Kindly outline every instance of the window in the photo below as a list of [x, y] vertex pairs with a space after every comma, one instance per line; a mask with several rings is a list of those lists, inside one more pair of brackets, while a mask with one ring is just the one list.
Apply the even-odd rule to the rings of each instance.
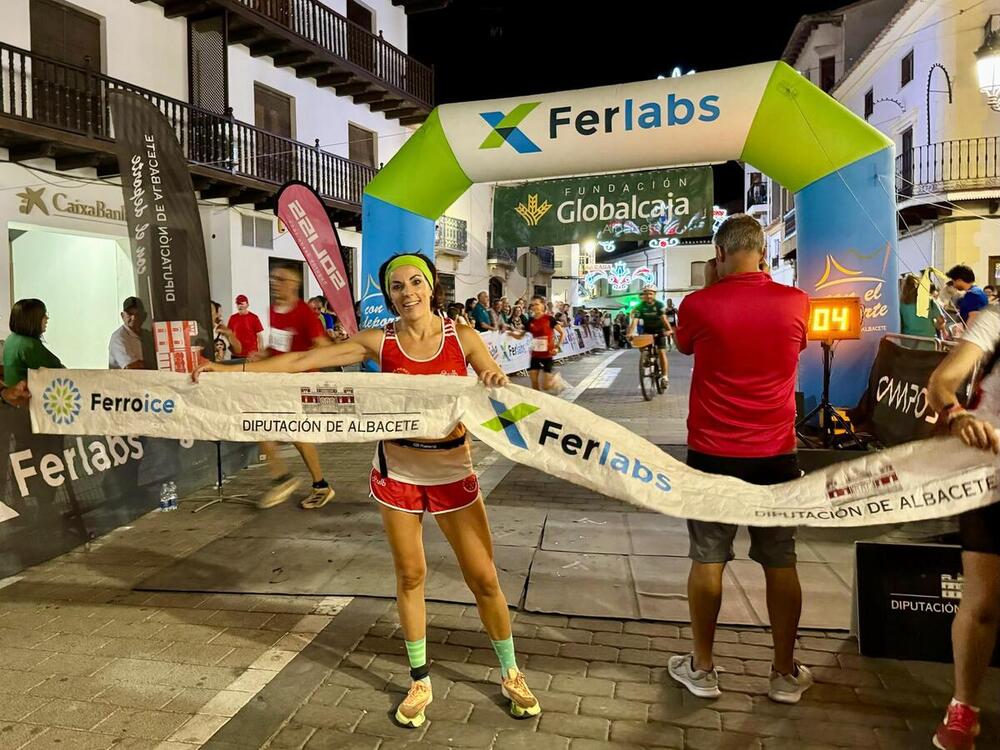
[[241, 244], [248, 247], [256, 247], [264, 249], [273, 249], [274, 226], [273, 219], [243, 214], [241, 215], [242, 235]]
[[819, 86], [825, 92], [829, 92], [833, 87], [836, 81], [835, 77], [836, 59], [832, 57], [825, 57], [820, 59]]
[[864, 119], [868, 120], [873, 113], [874, 105], [873, 89], [869, 89], [864, 96]]
[[704, 286], [705, 282], [705, 269], [708, 261], [696, 261], [691, 263], [690, 270], [690, 286], [696, 288], [700, 288]]
[[290, 139], [294, 139], [293, 99], [288, 96], [255, 82], [254, 89], [255, 123], [256, 127], [279, 136]]
[[374, 70], [374, 40], [371, 36], [375, 29], [373, 11], [354, 0], [347, 0], [346, 7], [346, 14], [349, 22], [347, 26], [347, 36], [348, 56], [351, 61], [368, 70]]
[[900, 159], [901, 163], [899, 173], [902, 184], [899, 192], [903, 195], [908, 196], [912, 195], [914, 176], [913, 127], [911, 126], [901, 133]]
[[455, 302], [455, 275], [439, 273], [438, 278], [442, 293], [442, 302], [446, 305]]
[[223, 14], [198, 20], [189, 20], [189, 99], [192, 104], [219, 114], [225, 114], [228, 103], [228, 62], [226, 26], [226, 18]]
[[377, 165], [377, 144], [376, 133], [352, 124], [348, 124], [349, 152], [349, 159], [375, 168]]
[[98, 72], [102, 71], [101, 36], [100, 19], [53, 0], [31, 0], [29, 14], [31, 46], [31, 52], [68, 64], [83, 67], [89, 64], [91, 68]]
[[913, 49], [902, 58], [901, 65], [901, 80], [900, 87], [904, 86], [909, 82], [913, 80], [914, 74], [914, 58]]

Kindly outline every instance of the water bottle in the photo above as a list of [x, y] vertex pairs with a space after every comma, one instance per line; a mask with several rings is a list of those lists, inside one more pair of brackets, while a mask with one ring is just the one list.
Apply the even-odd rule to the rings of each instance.
[[160, 493], [159, 508], [159, 512], [167, 512], [169, 509], [169, 483], [165, 483], [161, 485]]
[[176, 484], [173, 480], [167, 483], [168, 491], [167, 501], [168, 499], [167, 511], [176, 511], [178, 507], [177, 503], [178, 497]]

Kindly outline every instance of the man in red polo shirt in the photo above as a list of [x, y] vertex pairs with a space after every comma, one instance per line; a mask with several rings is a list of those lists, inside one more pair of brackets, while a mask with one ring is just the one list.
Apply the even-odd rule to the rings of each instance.
[[[678, 311], [677, 347], [683, 354], [694, 354], [688, 423], [688, 465], [705, 473], [733, 476], [754, 484], [774, 484], [800, 477], [796, 451], [794, 396], [799, 354], [806, 345], [809, 298], [803, 291], [776, 283], [760, 267], [764, 251], [764, 237], [759, 222], [745, 214], [735, 214], [722, 223], [714, 237], [717, 280], [710, 274], [707, 287], [686, 297]], [[734, 559], [733, 543], [737, 530], [735, 525], [689, 521], [691, 569], [687, 588], [695, 649], [691, 654], [670, 658], [669, 674], [698, 697], [711, 698], [720, 695], [712, 654], [716, 623], [721, 604], [723, 572], [728, 561]], [[763, 566], [767, 588], [767, 602], [774, 643], [774, 657], [771, 668], [769, 698], [782, 703], [797, 703], [813, 679], [808, 669], [792, 658], [801, 608], [801, 590], [796, 570], [794, 527], [751, 528], [749, 557]]]

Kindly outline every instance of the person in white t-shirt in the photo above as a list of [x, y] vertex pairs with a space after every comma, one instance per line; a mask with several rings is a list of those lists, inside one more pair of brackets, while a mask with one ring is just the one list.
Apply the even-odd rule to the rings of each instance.
[[[955, 693], [946, 714], [933, 739], [934, 745], [943, 750], [966, 750], [973, 747], [979, 731], [978, 696], [995, 646], [1000, 615], [1000, 504], [993, 504], [961, 515], [959, 520], [962, 549], [963, 585], [961, 602], [952, 627]], [[964, 337], [935, 370], [928, 383], [928, 400], [950, 432], [967, 445], [1000, 454], [1000, 434], [996, 431], [1000, 420], [1000, 369], [994, 367], [1000, 357], [1000, 309], [992, 305], [982, 309], [971, 324]], [[980, 382], [975, 411], [968, 411], [960, 405], [955, 395], [966, 381], [981, 365], [986, 373]]]
[[109, 369], [145, 369], [144, 347], [142, 337], [142, 325], [146, 318], [144, 306], [141, 300], [136, 297], [130, 297], [124, 300], [121, 316], [123, 325], [112, 334], [109, 344]]

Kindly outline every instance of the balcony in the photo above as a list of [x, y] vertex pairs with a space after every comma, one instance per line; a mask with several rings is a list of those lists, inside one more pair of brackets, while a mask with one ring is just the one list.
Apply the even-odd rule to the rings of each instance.
[[367, 104], [371, 111], [384, 113], [388, 119], [398, 119], [403, 126], [422, 123], [434, 106], [434, 73], [432, 69], [317, 0], [131, 0], [137, 3], [150, 1], [162, 6], [166, 17], [197, 17], [220, 11], [227, 15], [227, 43], [246, 45], [253, 57], [270, 56], [277, 67], [292, 67], [298, 78], [314, 78], [318, 86], [334, 88], [338, 96], [351, 96], [356, 104]]
[[896, 156], [896, 191], [900, 200], [938, 192], [993, 188], [1000, 188], [1000, 138], [993, 136], [970, 139], [951, 140], [917, 147]]
[[539, 260], [539, 273], [544, 274], [552, 274], [555, 270], [555, 252], [553, 247], [535, 247], [530, 251], [537, 256]]
[[489, 263], [506, 266], [513, 269], [516, 266], [517, 256], [517, 248], [497, 248], [491, 247], [487, 249], [487, 259]]
[[289, 140], [233, 119], [83, 68], [64, 64], [0, 43], [0, 146], [6, 147], [13, 162], [52, 157], [60, 171], [93, 166], [101, 177], [119, 173], [114, 150], [114, 128], [108, 104], [108, 92], [117, 88], [145, 97], [167, 118], [188, 161], [193, 183], [203, 199], [226, 198], [232, 204], [267, 205], [278, 187], [293, 178], [307, 182], [319, 192], [335, 220], [357, 224], [363, 188], [374, 175], [375, 169], [296, 141]]
[[796, 220], [795, 209], [793, 208], [785, 214], [783, 219], [784, 223], [784, 235], [786, 238], [795, 234], [796, 230]]
[[438, 220], [435, 226], [435, 252], [461, 257], [468, 256], [468, 237], [466, 221], [442, 215]]
[[748, 213], [755, 207], [766, 207], [768, 204], [768, 194], [767, 185], [763, 183], [758, 183], [751, 186], [746, 195], [746, 209]]

